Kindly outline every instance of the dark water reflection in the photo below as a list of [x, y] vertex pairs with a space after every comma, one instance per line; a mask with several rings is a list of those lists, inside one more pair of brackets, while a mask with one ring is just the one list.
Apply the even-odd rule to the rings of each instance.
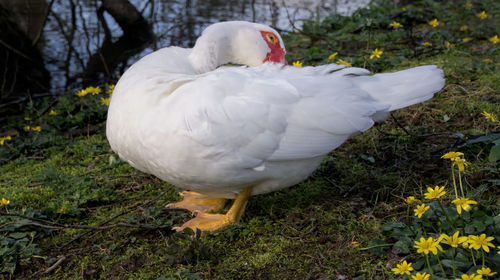
[[[80, 87], [82, 83], [101, 83], [114, 78], [139, 58], [159, 48], [172, 45], [191, 47], [203, 29], [211, 23], [228, 20], [244, 20], [269, 24], [280, 30], [292, 30], [292, 23], [296, 26], [301, 26], [301, 20], [313, 18], [318, 10], [322, 18], [331, 13], [349, 14], [359, 7], [367, 5], [370, 0], [305, 0], [247, 0], [235, 1], [213, 0], [83, 0], [0, 0], [0, 17], [11, 19], [9, 24], [13, 26], [17, 24], [18, 37], [23, 37], [24, 43], [12, 43], [0, 35], [0, 49], [6, 53], [15, 50], [26, 54], [27, 60], [20, 56], [19, 61], [13, 61], [12, 54], [3, 60], [0, 52], [0, 63], [4, 63], [11, 73], [15, 68], [7, 67], [9, 63], [24, 61], [36, 64], [33, 71], [26, 69], [10, 76], [29, 76], [31, 79], [20, 79], [25, 86], [13, 86], [0, 88], [2, 100], [11, 100], [31, 94], [47, 93], [51, 94]], [[8, 80], [1, 81], [5, 86], [13, 81], [4, 72], [3, 78]], [[37, 87], [26, 86], [30, 83], [40, 83]], [[25, 47], [31, 44], [31, 49]]]

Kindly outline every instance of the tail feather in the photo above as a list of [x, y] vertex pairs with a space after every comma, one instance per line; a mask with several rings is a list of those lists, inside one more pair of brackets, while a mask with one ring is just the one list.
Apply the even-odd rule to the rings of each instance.
[[434, 94], [443, 88], [445, 81], [443, 77], [443, 71], [434, 65], [426, 65], [392, 73], [384, 73], [371, 76], [358, 76], [353, 78], [358, 87], [366, 91], [376, 100], [390, 105], [389, 111], [392, 111], [425, 101], [433, 97]]

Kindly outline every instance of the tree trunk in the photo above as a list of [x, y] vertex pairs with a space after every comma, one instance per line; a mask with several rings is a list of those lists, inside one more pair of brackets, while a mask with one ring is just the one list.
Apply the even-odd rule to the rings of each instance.
[[[111, 78], [114, 71], [120, 63], [126, 62], [128, 58], [140, 52], [154, 39], [154, 35], [149, 24], [131, 3], [127, 0], [103, 0], [102, 5], [98, 11], [98, 16], [105, 30], [105, 39], [100, 49], [94, 54], [90, 58], [87, 64], [84, 75], [84, 80], [91, 81], [98, 79], [100, 74], [104, 74], [107, 78]], [[104, 11], [108, 12], [116, 21], [123, 31], [123, 35], [116, 42], [112, 42], [110, 32], [103, 15]]]
[[32, 40], [22, 29], [17, 23], [22, 21], [0, 3], [0, 24], [1, 28], [0, 37], [0, 104], [8, 102], [33, 93], [47, 92], [50, 88], [50, 75], [45, 68], [41, 53], [33, 44]]

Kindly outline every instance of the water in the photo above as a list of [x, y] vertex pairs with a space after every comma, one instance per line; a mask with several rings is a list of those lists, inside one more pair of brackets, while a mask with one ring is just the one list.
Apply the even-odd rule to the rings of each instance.
[[[333, 13], [348, 15], [357, 9], [367, 5], [370, 0], [304, 0], [246, 0], [236, 1], [214, 0], [131, 0], [130, 2], [151, 26], [154, 36], [153, 40], [130, 51], [118, 48], [117, 43], [125, 34], [110, 13], [104, 12], [100, 21], [97, 13], [102, 2], [86, 0], [54, 0], [43, 26], [43, 31], [39, 44], [45, 65], [51, 76], [51, 92], [58, 92], [75, 89], [88, 82], [83, 79], [88, 76], [90, 60], [97, 65], [108, 59], [117, 52], [128, 53], [119, 58], [115, 64], [111, 63], [103, 69], [97, 69], [91, 79], [103, 81], [112, 79], [141, 57], [162, 47], [173, 46], [191, 47], [204, 28], [215, 22], [231, 20], [243, 20], [268, 24], [282, 32], [300, 28], [304, 19], [313, 19], [318, 11], [321, 18]], [[116, 50], [106, 52], [105, 45], [107, 29], [112, 39], [106, 43]], [[45, 0], [31, 0], [30, 2], [39, 2], [49, 8]], [[26, 23], [26, 17], [23, 22], [21, 14], [21, 25]], [[23, 10], [18, 7], [18, 14]]]

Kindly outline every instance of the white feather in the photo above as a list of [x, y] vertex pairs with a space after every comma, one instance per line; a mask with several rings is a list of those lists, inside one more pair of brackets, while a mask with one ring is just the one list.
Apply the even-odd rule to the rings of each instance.
[[[190, 189], [214, 196], [230, 198], [247, 186], [254, 186], [252, 194], [264, 193], [293, 185], [306, 178], [320, 163], [323, 157], [350, 137], [371, 127], [380, 115], [386, 114], [391, 110], [402, 108], [428, 99], [443, 86], [442, 71], [433, 66], [419, 67], [394, 73], [369, 76], [367, 70], [359, 68], [346, 68], [335, 64], [301, 68], [268, 63], [255, 67], [224, 67], [200, 73], [200, 69], [207, 68], [193, 65], [193, 57], [197, 57], [204, 52], [173, 47], [159, 50], [141, 59], [124, 74], [115, 88], [108, 112], [107, 135], [112, 148], [125, 160], [138, 169], [155, 175], [182, 188]], [[255, 27], [257, 33], [262, 26], [238, 23], [233, 29]], [[239, 54], [234, 51], [230, 56]]]

